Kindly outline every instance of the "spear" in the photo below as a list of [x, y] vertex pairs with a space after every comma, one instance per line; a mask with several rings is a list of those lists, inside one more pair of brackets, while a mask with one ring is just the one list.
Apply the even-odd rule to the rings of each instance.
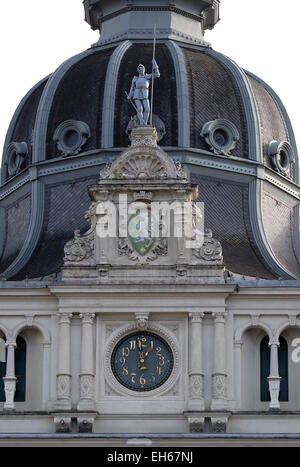
[[[151, 104], [151, 110], [150, 121], [150, 125], [153, 126], [153, 109], [154, 91], [154, 80], [155, 82], [154, 66], [152, 68], [152, 85]], [[154, 26], [154, 36], [153, 55], [153, 64], [155, 64], [154, 63], [156, 51], [156, 23]]]

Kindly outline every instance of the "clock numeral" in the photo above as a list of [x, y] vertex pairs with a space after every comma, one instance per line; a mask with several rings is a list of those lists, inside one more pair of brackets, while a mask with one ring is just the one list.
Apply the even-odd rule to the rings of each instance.
[[162, 370], [160, 366], [157, 367], [157, 372], [159, 376], [162, 374]]
[[124, 366], [122, 371], [124, 376], [127, 376], [129, 373], [128, 368]]
[[140, 377], [139, 381], [141, 386], [142, 386], [143, 388], [146, 383], [146, 378], [145, 380], [144, 375], [143, 373]]
[[123, 366], [124, 366], [126, 362], [126, 358], [124, 357], [120, 357], [120, 362], [122, 365]]
[[145, 337], [138, 337], [138, 346], [140, 350], [141, 350], [141, 349], [146, 347], [147, 338]]
[[159, 358], [159, 362], [157, 363], [161, 366], [164, 366], [165, 362], [165, 358], [162, 354]]
[[150, 375], [150, 380], [149, 381], [150, 383], [154, 383], [156, 380], [154, 373], [151, 372]]
[[131, 378], [131, 382], [134, 384], [136, 384], [135, 377], [136, 377], [136, 373], [132, 373], [130, 374]]
[[156, 347], [156, 355], [160, 357], [161, 356], [162, 348], [160, 347]]
[[130, 353], [130, 351], [129, 347], [123, 347], [122, 350], [122, 356], [124, 357], [128, 357]]
[[136, 341], [134, 340], [135, 341], [130, 341], [130, 350], [135, 350], [136, 348]]

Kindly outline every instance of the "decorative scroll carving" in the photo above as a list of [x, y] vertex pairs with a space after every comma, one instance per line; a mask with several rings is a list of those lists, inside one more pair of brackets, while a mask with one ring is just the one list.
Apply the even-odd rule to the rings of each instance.
[[93, 202], [88, 210], [85, 215], [85, 218], [91, 225], [90, 229], [82, 236], [79, 230], [75, 230], [73, 239], [66, 243], [64, 250], [65, 255], [64, 260], [65, 263], [78, 263], [84, 261], [90, 263], [94, 263], [94, 243], [95, 239], [96, 217], [96, 204], [97, 203]]
[[75, 230], [74, 235], [74, 240], [69, 241], [66, 245], [64, 250], [65, 252], [64, 262], [78, 262], [82, 261], [86, 259], [90, 259], [93, 255], [94, 249], [94, 236], [90, 236], [88, 237], [82, 238], [79, 230]]
[[212, 232], [206, 229], [204, 242], [202, 246], [198, 249], [193, 249], [193, 255], [199, 259], [208, 262], [212, 262], [218, 264], [222, 264], [223, 262], [222, 251], [222, 247], [220, 242], [212, 237]]
[[100, 171], [100, 180], [103, 179], [108, 179], [111, 173], [111, 168], [112, 164], [111, 163], [107, 163], [105, 167], [105, 168]]
[[188, 178], [186, 173], [183, 167], [182, 166], [181, 162], [178, 161], [176, 162], [175, 163], [177, 173], [177, 177], [181, 179], [186, 179], [187, 181], [187, 177]]

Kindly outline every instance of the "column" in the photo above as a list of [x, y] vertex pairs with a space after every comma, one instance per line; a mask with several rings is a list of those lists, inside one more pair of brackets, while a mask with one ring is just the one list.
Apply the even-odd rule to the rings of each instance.
[[7, 349], [7, 357], [6, 376], [3, 378], [5, 390], [5, 396], [6, 400], [4, 404], [4, 409], [13, 410], [15, 409], [14, 399], [16, 387], [17, 379], [15, 375], [15, 352], [16, 344], [12, 342], [8, 342], [6, 345]]
[[94, 360], [93, 329], [93, 321], [96, 315], [92, 313], [85, 313], [80, 315], [82, 322], [81, 352], [81, 363], [80, 386], [80, 400], [78, 406], [78, 410], [85, 411], [95, 410], [95, 388]]
[[275, 409], [279, 409], [280, 407], [279, 399], [280, 385], [281, 378], [279, 375], [278, 354], [279, 342], [270, 342], [269, 347], [270, 345], [270, 375], [268, 378], [271, 401], [269, 406], [270, 410]]
[[203, 367], [203, 354], [202, 321], [205, 313], [189, 313], [190, 322], [189, 355], [189, 400], [188, 407], [189, 411], [204, 411], [204, 395], [203, 386], [204, 382]]
[[212, 377], [212, 399], [211, 410], [227, 410], [227, 385], [226, 362], [226, 341], [225, 330], [226, 312], [213, 314], [214, 322], [214, 367]]
[[241, 410], [242, 406], [242, 350], [243, 342], [241, 341], [235, 341], [234, 343], [235, 359], [235, 390], [236, 408]]
[[43, 342], [43, 377], [42, 396], [42, 400], [43, 410], [48, 410], [49, 408], [48, 403], [49, 405], [50, 397], [50, 383], [51, 363], [50, 365], [51, 359], [51, 343], [49, 342]]
[[70, 356], [71, 350], [70, 346], [71, 342], [70, 335], [70, 326], [71, 322], [72, 314], [68, 313], [62, 313], [58, 315], [59, 317], [59, 337], [58, 360], [57, 385], [57, 397], [56, 408], [59, 410], [71, 410], [71, 389]]

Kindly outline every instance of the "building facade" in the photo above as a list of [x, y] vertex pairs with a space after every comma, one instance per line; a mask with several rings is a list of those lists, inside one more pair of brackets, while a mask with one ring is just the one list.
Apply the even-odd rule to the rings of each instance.
[[[268, 85], [215, 50], [204, 40], [205, 29], [213, 28], [219, 19], [220, 1], [126, 1], [84, 0], [86, 21], [100, 32], [100, 40], [88, 50], [66, 61], [51, 75], [36, 85], [19, 104], [8, 131], [2, 160], [0, 196], [0, 370], [0, 444], [16, 440], [16, 433], [22, 433], [21, 442], [34, 442], [43, 433], [45, 443], [61, 441], [123, 445], [130, 442], [175, 445], [260, 442], [297, 444], [300, 416], [300, 365], [297, 352], [300, 342], [299, 296], [300, 292], [299, 190], [299, 162], [292, 126], [282, 102]], [[158, 214], [155, 235], [149, 234], [148, 214], [157, 205], [172, 206], [169, 231], [165, 231]], [[185, 202], [190, 208], [189, 224], [191, 245], [175, 231], [181, 227]], [[146, 109], [153, 81], [154, 94], [151, 119], [142, 126], [135, 110]], [[201, 243], [197, 243], [197, 220], [205, 219]], [[128, 204], [139, 203], [139, 213], [127, 212]], [[114, 235], [103, 235], [107, 225], [115, 225]], [[156, 28], [155, 63], [153, 59], [153, 24]], [[147, 73], [136, 76], [138, 64], [143, 64]], [[125, 97], [134, 81], [137, 93]]]

